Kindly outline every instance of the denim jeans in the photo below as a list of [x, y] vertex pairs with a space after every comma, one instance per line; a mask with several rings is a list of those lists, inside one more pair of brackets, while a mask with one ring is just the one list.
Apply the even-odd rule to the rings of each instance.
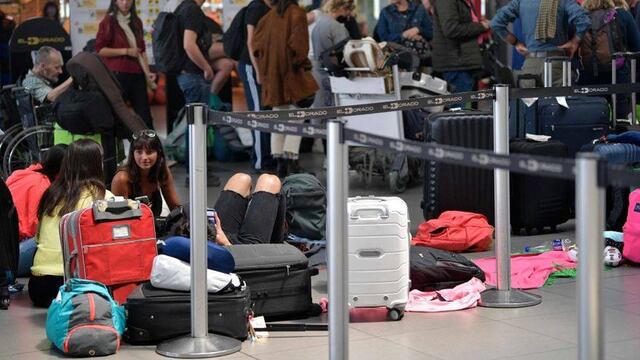
[[[181, 74], [177, 76], [177, 81], [179, 86], [183, 93], [186, 104], [195, 103], [199, 103], [208, 104], [210, 88], [210, 82], [205, 80], [202, 74], [181, 73]], [[189, 145], [188, 126], [185, 130], [185, 140], [186, 154], [189, 155]], [[189, 168], [189, 159], [187, 159], [185, 164], [187, 171]]]
[[[444, 80], [451, 84], [454, 88], [453, 92], [455, 93], [472, 91], [474, 87], [473, 77], [469, 71], [453, 71], [449, 72], [444, 72], [443, 75]], [[451, 104], [448, 108], [464, 107], [464, 104]]]
[[35, 238], [31, 238], [20, 242], [19, 247], [19, 264], [17, 273], [17, 277], [26, 277], [30, 276], [31, 272], [31, 266], [33, 265], [33, 261], [37, 246]]

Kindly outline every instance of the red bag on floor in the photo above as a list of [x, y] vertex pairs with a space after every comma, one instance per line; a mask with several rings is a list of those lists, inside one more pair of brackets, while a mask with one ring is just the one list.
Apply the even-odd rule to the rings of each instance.
[[469, 212], [455, 211], [445, 211], [440, 215], [438, 219], [432, 219], [422, 223], [419, 227], [416, 235], [412, 240], [412, 245], [425, 246], [454, 252], [477, 251], [487, 251], [490, 245], [493, 237], [494, 228], [488, 222], [484, 215]]
[[121, 304], [125, 302], [128, 295], [138, 284], [149, 280], [152, 268], [153, 260], [157, 254], [156, 238], [153, 213], [147, 205], [128, 200], [113, 201], [99, 200], [94, 202], [92, 208], [83, 209], [68, 214], [63, 217], [60, 224], [61, 239], [65, 264], [65, 276], [81, 278], [99, 282], [111, 288], [115, 300]]

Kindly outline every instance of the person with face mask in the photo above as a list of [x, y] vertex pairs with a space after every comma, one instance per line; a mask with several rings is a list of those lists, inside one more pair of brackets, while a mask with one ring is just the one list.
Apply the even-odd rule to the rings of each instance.
[[28, 73], [22, 83], [22, 85], [25, 89], [33, 94], [35, 100], [40, 103], [50, 102], [54, 102], [58, 96], [68, 89], [72, 84], [72, 78], [70, 77], [61, 84], [54, 88], [53, 86], [59, 81], [59, 77], [63, 71], [63, 59], [61, 53], [57, 50], [48, 46], [43, 46], [37, 52], [34, 61], [34, 67]]

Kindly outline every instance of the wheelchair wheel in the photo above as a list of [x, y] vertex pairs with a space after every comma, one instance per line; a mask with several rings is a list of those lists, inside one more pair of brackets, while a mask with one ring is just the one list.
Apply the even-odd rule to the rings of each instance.
[[4, 135], [0, 135], [0, 157], [1, 159], [6, 150], [8, 145], [15, 136], [17, 134], [21, 131], [23, 130], [23, 128], [21, 124], [15, 124], [6, 130], [4, 130]]
[[53, 144], [53, 126], [49, 125], [39, 125], [22, 131], [15, 135], [7, 147], [3, 157], [3, 170], [7, 176], [16, 170], [23, 169], [40, 160], [41, 153], [49, 149]]

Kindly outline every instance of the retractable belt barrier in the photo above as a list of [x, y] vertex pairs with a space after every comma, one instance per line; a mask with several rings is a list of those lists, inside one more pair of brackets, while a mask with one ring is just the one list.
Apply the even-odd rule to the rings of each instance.
[[[409, 156], [426, 160], [486, 169], [505, 169], [511, 172], [571, 180], [575, 180], [575, 163], [573, 159], [514, 154], [507, 155], [497, 154], [492, 151], [451, 146], [401, 139], [390, 138], [345, 128], [343, 134], [343, 139], [354, 143], [389, 151], [401, 152]], [[417, 108], [469, 101], [486, 101], [495, 99], [495, 90], [484, 90], [477, 92], [469, 92], [452, 95], [439, 96], [361, 105], [311, 109], [229, 113], [210, 110], [208, 118], [211, 123], [247, 128], [267, 132], [315, 138], [326, 138], [327, 132], [325, 125], [290, 123], [286, 119], [324, 119], [349, 115], [361, 115]], [[510, 96], [517, 98], [525, 98], [579, 95], [598, 96], [635, 91], [640, 91], [640, 84], [630, 84], [604, 85], [569, 87], [510, 89]], [[605, 166], [600, 166], [599, 185], [632, 186], [640, 184], [640, 173], [633, 172], [621, 166]]]

